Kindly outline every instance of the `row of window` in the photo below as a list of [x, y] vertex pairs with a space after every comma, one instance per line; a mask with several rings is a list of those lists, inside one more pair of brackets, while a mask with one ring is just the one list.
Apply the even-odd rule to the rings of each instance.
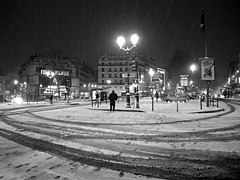
[[[113, 77], [112, 74], [108, 74], [108, 78], [114, 78], [112, 77], [117, 78], [118, 78], [117, 74], [118, 75], [116, 72]], [[105, 74], [101, 74], [102, 79], [103, 78], [107, 78], [105, 76]], [[120, 73], [119, 76], [119, 78], [122, 78], [122, 73]]]
[[[112, 72], [118, 72], [118, 71], [117, 67], [113, 67], [115, 68], [107, 68], [109, 69], [105, 68], [103, 68], [102, 67], [101, 72], [107, 72], [105, 71]], [[126, 73], [128, 71], [128, 67], [122, 68], [121, 66], [119, 69], [119, 72], [123, 72], [123, 68]]]
[[104, 66], [127, 66], [128, 64], [127, 60], [126, 62], [103, 62], [99, 63], [99, 65]]

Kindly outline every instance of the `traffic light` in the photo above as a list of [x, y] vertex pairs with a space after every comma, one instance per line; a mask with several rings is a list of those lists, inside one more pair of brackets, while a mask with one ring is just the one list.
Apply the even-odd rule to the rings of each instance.
[[70, 83], [68, 79], [67, 82], [66, 87], [70, 87]]
[[137, 69], [137, 61], [132, 61], [132, 71], [136, 71]]

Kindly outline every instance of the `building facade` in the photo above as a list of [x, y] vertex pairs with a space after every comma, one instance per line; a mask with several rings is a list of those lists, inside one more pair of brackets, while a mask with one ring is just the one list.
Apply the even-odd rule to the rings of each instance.
[[[117, 92], [119, 96], [124, 96], [126, 92], [126, 88], [129, 84], [130, 93], [134, 93], [137, 87], [140, 94], [150, 92], [151, 88], [151, 83], [153, 84], [156, 91], [161, 91], [165, 90], [166, 84], [165, 86], [166, 80], [166, 73], [165, 69], [158, 67], [154, 63], [150, 62], [147, 58], [143, 56], [139, 56], [135, 53], [136, 54], [129, 54], [111, 55], [103, 54], [99, 57], [98, 64], [97, 68], [98, 68], [98, 86], [107, 89], [108, 94], [113, 88]], [[153, 78], [148, 74], [151, 67], [155, 72]], [[128, 74], [130, 75], [128, 79]]]
[[0, 75], [0, 102], [4, 102], [5, 100], [5, 95], [6, 97], [5, 90], [5, 75], [4, 77], [1, 73]]
[[20, 80], [21, 84], [20, 85], [20, 90], [19, 90], [23, 97], [25, 96], [26, 99], [33, 100], [48, 98], [48, 96], [53, 95], [59, 98], [66, 98], [69, 94], [73, 98], [80, 96], [81, 88], [81, 84], [85, 83], [89, 83], [94, 80], [93, 71], [83, 68], [89, 68], [79, 63], [79, 59], [75, 59], [67, 57], [49, 58], [51, 57], [43, 57], [40, 55], [35, 55], [37, 56], [32, 56], [23, 63], [19, 72]]
[[240, 54], [239, 56], [239, 60], [237, 61], [233, 61], [229, 63], [228, 70], [228, 79], [226, 84], [224, 85], [223, 94], [226, 97], [236, 97], [240, 98]]

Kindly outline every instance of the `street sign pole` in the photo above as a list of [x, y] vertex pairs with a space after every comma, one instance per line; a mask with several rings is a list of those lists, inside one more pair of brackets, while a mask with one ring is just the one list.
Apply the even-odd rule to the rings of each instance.
[[137, 80], [136, 85], [137, 83], [135, 96], [136, 100], [136, 108], [139, 108], [139, 98], [138, 85], [138, 65], [136, 60], [136, 78]]
[[211, 81], [206, 81], [207, 85], [207, 93], [206, 102], [206, 106], [209, 107], [209, 87], [211, 83]]
[[129, 84], [130, 78], [129, 65], [130, 55], [130, 51], [127, 51], [126, 54], [128, 55], [127, 66], [128, 70], [127, 79], [127, 91], [126, 92], [127, 104], [126, 108], [131, 108], [130, 101], [130, 95], [129, 86], [130, 82]]

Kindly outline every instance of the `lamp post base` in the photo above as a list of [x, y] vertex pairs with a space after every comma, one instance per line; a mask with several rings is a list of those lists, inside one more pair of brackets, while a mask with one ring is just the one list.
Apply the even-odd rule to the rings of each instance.
[[153, 93], [151, 99], [152, 97], [152, 111], [154, 111], [154, 100]]
[[127, 104], [126, 108], [131, 108], [130, 101], [130, 93], [126, 93], [127, 99]]
[[139, 94], [138, 91], [135, 95], [136, 101], [136, 108], [140, 108], [139, 105]]

